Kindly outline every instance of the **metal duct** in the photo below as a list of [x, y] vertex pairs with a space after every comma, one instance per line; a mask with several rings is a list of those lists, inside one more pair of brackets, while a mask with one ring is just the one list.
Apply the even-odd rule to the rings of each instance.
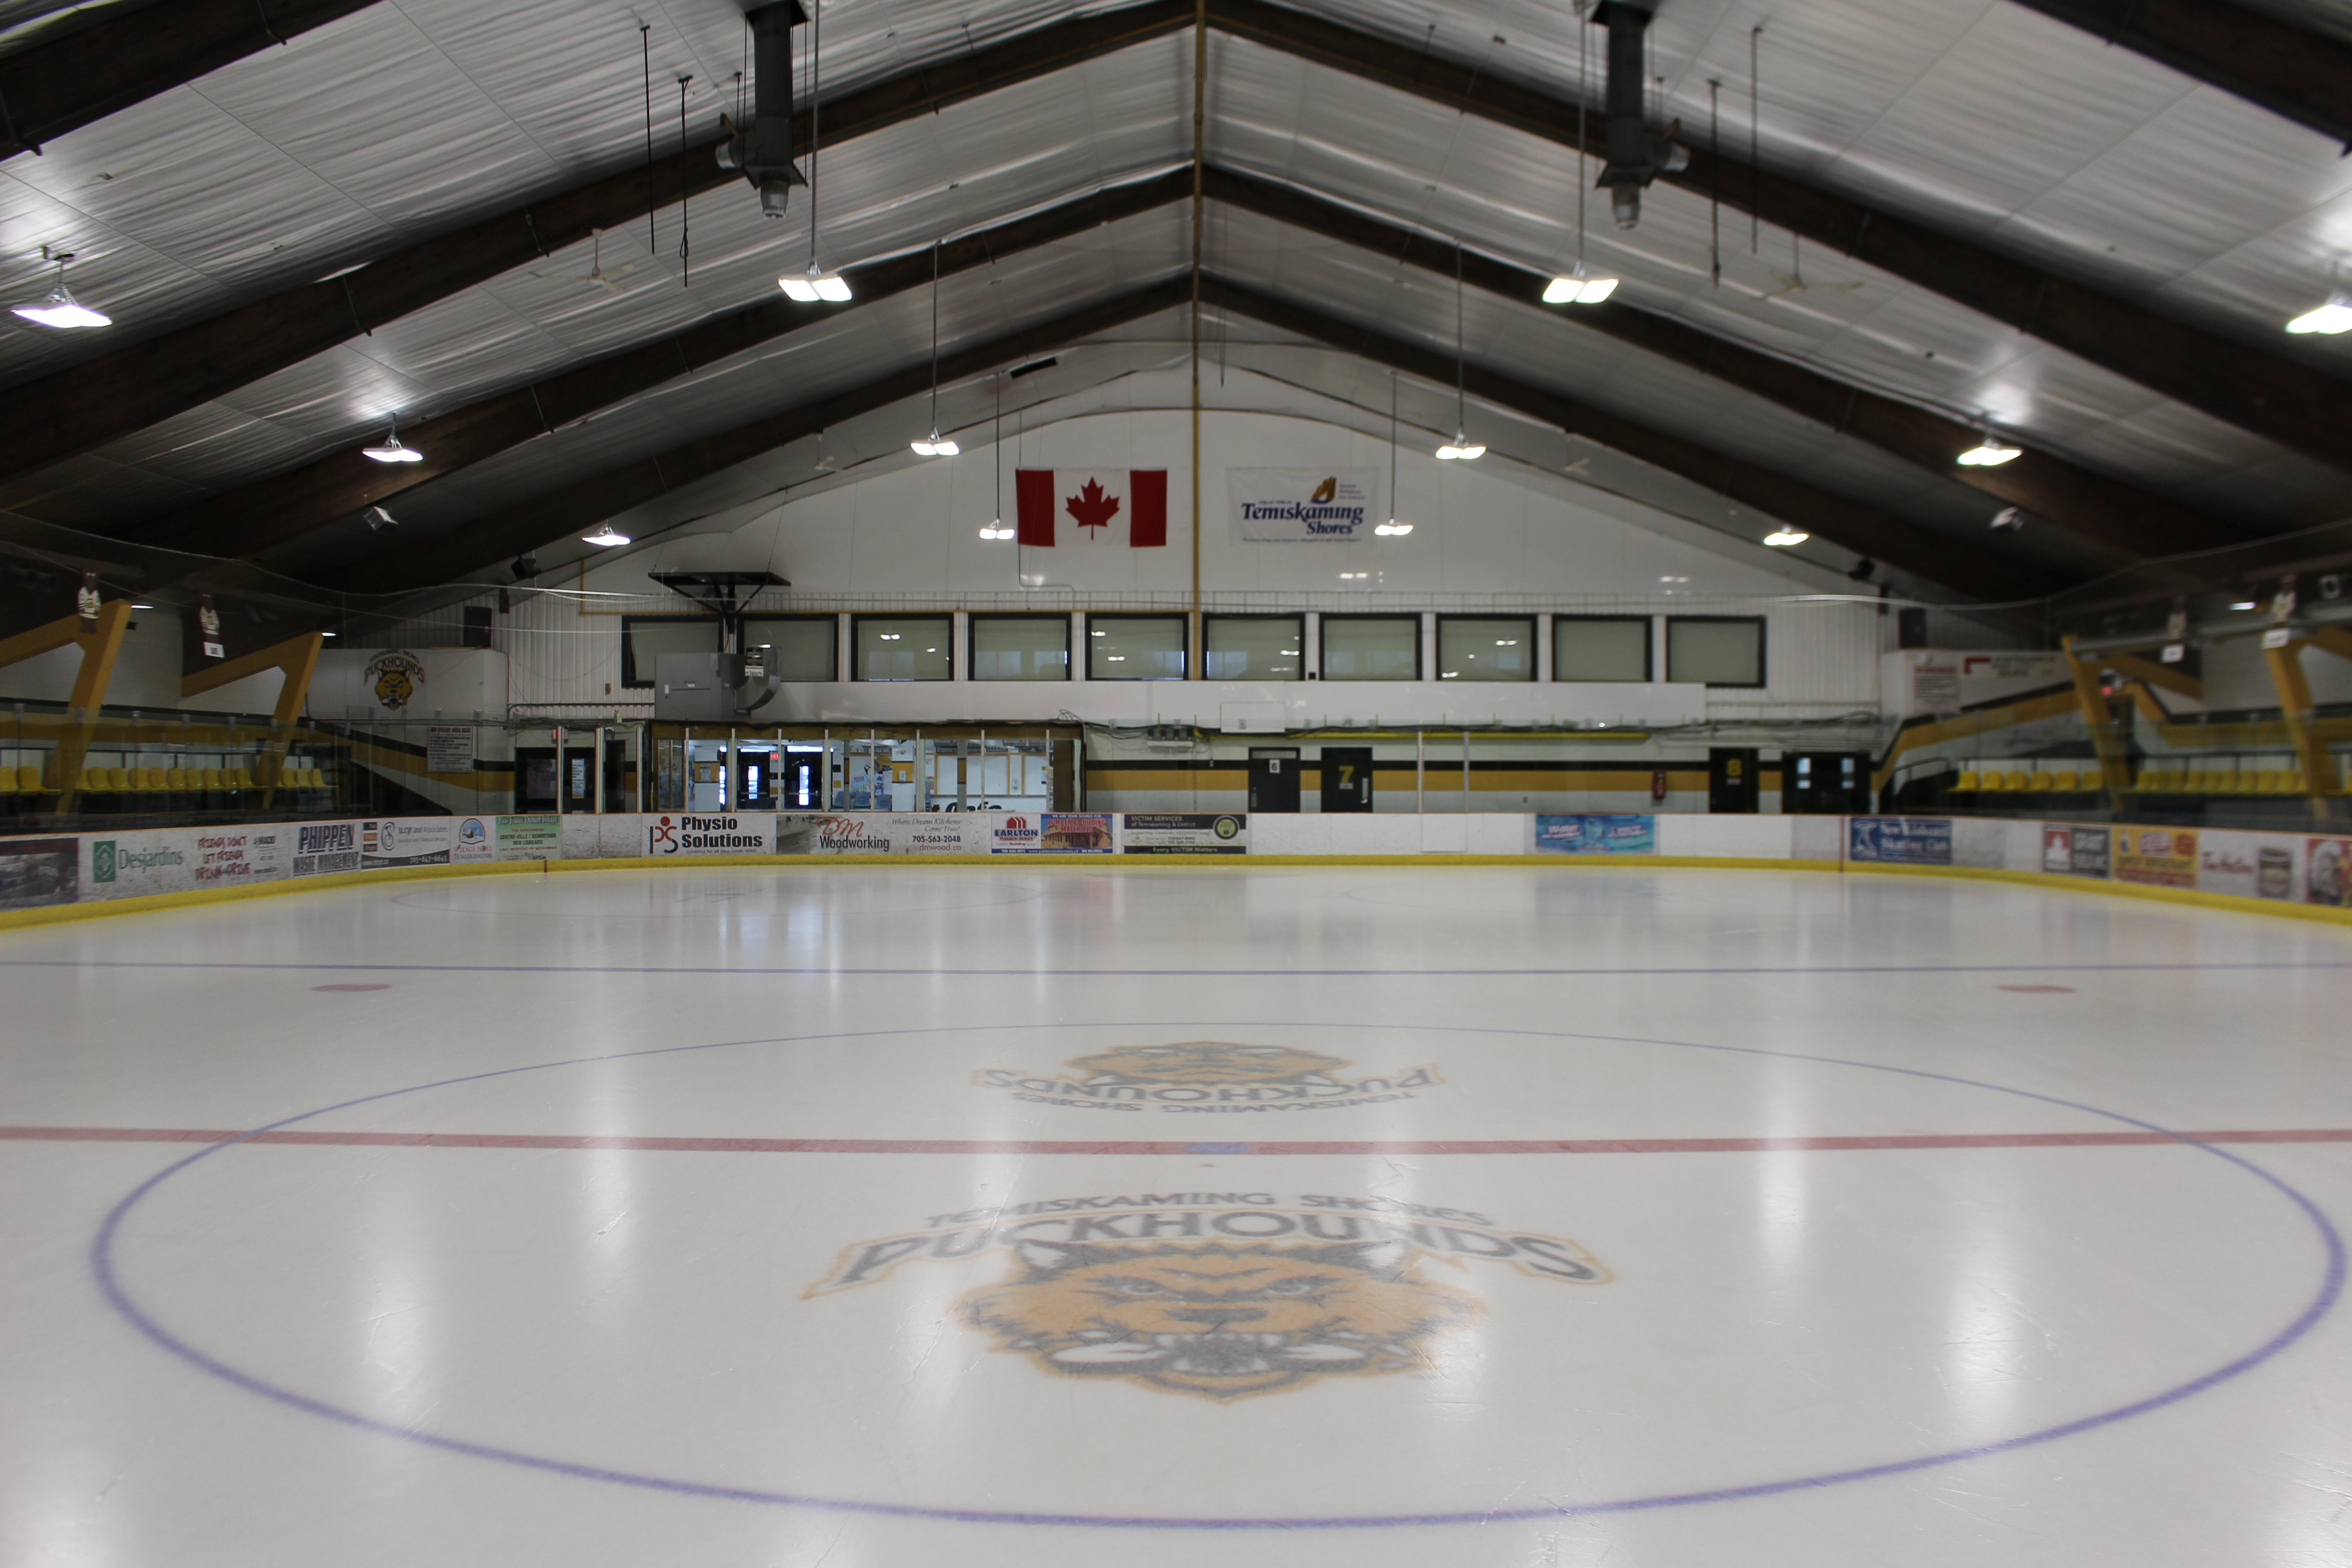
[[1649, 132], [1643, 116], [1647, 84], [1645, 37], [1653, 15], [1649, 6], [1622, 0], [1609, 0], [1594, 8], [1592, 22], [1607, 27], [1605, 105], [1606, 120], [1606, 163], [1598, 183], [1612, 192], [1612, 214], [1619, 228], [1633, 229], [1640, 220], [1640, 192], [1662, 172], [1677, 171], [1688, 163], [1687, 151]]
[[754, 113], [752, 124], [720, 145], [717, 157], [721, 167], [740, 170], [760, 194], [763, 211], [772, 218], [783, 216], [791, 186], [806, 183], [794, 163], [793, 126], [794, 112], [791, 29], [809, 20], [798, 0], [779, 0], [747, 13], [754, 45]]

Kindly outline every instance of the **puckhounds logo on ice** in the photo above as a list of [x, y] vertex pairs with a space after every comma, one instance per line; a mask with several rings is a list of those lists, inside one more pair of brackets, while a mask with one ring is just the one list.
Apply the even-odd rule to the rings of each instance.
[[1523, 1277], [1562, 1284], [1603, 1284], [1612, 1276], [1578, 1243], [1566, 1237], [1501, 1227], [1484, 1214], [1370, 1198], [1305, 1194], [1286, 1205], [1270, 1192], [1138, 1194], [1061, 1198], [931, 1216], [923, 1229], [853, 1244], [806, 1296], [814, 1299], [877, 1283], [908, 1261], [958, 1263], [994, 1250], [1009, 1254], [1007, 1273], [955, 1299], [953, 1314], [1041, 1371], [1070, 1378], [1114, 1381], [1224, 1402], [1339, 1378], [1433, 1370], [1444, 1353], [1443, 1339], [1485, 1310], [1477, 1297], [1423, 1273], [1425, 1261], [1465, 1272], [1475, 1260], [1508, 1264]]
[[986, 1069], [973, 1076], [978, 1087], [1013, 1091], [1013, 1098], [1030, 1102], [1128, 1112], [1242, 1113], [1341, 1108], [1408, 1099], [1444, 1081], [1433, 1066], [1421, 1066], [1383, 1077], [1348, 1079], [1337, 1075], [1352, 1064], [1343, 1058], [1291, 1047], [1212, 1041], [1117, 1047], [1065, 1062], [1074, 1071], [1048, 1078], [1013, 1069]]

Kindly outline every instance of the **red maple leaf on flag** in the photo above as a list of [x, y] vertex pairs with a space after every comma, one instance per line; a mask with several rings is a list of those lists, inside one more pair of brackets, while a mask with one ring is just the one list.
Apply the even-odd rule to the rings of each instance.
[[1098, 482], [1090, 478], [1077, 496], [1066, 499], [1066, 510], [1080, 526], [1090, 530], [1103, 528], [1118, 512], [1120, 504], [1117, 499], [1106, 495]]

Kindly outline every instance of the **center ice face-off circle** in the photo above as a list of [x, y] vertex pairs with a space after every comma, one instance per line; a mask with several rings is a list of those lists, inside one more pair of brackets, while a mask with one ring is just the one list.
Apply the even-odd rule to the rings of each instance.
[[[1230, 1404], [1239, 1393], [1281, 1397], [1332, 1376], [1407, 1370], [1412, 1345], [1474, 1318], [1476, 1305], [1387, 1238], [1330, 1242], [1310, 1254], [1276, 1245], [1270, 1213], [1255, 1227], [1231, 1222], [1205, 1247], [1147, 1249], [1036, 1241], [1025, 1274], [967, 1292], [961, 1303], [966, 1324], [1051, 1374], [1148, 1385]], [[2342, 1289], [2346, 1253], [2333, 1225], [2310, 1199], [2261, 1166], [2221, 1148], [2179, 1140], [2286, 1205], [2317, 1240], [2322, 1268], [2307, 1300], [2277, 1330], [2236, 1357], [2186, 1379], [2108, 1408], [1992, 1440], [1813, 1473], [1726, 1485], [1513, 1507], [1358, 1513], [1312, 1511], [1235, 1517], [967, 1508], [797, 1493], [610, 1466], [433, 1433], [308, 1394], [205, 1350], [171, 1329], [123, 1283], [120, 1253], [126, 1222], [158, 1189], [245, 1142], [341, 1110], [487, 1080], [624, 1061], [760, 1047], [971, 1034], [964, 1028], [872, 1031], [705, 1044], [556, 1061], [416, 1085], [304, 1112], [175, 1161], [127, 1194], [102, 1222], [90, 1248], [96, 1281], [112, 1308], [157, 1345], [210, 1374], [259, 1396], [362, 1431], [499, 1462], [656, 1491], [859, 1514], [971, 1522], [1164, 1530], [1265, 1530], [1468, 1525], [1681, 1507], [1827, 1486], [1963, 1462], [2071, 1436], [2160, 1409], [2252, 1370], [2300, 1340], [2330, 1310]], [[2140, 1120], [2047, 1094], [1919, 1069], [1753, 1047], [1548, 1031], [1350, 1024], [1349, 1031], [1470, 1036], [1664, 1048], [1894, 1076], [1924, 1084], [1992, 1093], [2092, 1116], [2143, 1133], [2175, 1136]], [[1109, 1331], [1046, 1333], [1075, 1289], [1131, 1298]], [[1160, 1020], [1146, 1025], [1030, 1025], [1023, 1028], [1216, 1031], [1297, 1029], [1292, 1025], [1173, 1024]], [[1265, 1329], [1277, 1300], [1323, 1327], [1312, 1334]], [[1575, 1260], [1571, 1254], [1534, 1247], [1529, 1258]], [[1492, 1256], [1487, 1246], [1465, 1241], [1473, 1256]]]

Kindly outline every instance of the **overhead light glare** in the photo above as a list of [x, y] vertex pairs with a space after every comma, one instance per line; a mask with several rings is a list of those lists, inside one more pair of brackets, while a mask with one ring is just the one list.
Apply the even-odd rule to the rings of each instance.
[[1374, 531], [1376, 535], [1386, 537], [1401, 537], [1411, 534], [1413, 531], [1414, 525], [1391, 519], [1376, 526]]
[[1766, 536], [1761, 542], [1765, 546], [1780, 548], [1794, 546], [1807, 542], [1811, 536], [1807, 532], [1788, 529], [1780, 529]]
[[960, 445], [951, 439], [943, 439], [935, 427], [927, 439], [919, 439], [910, 443], [910, 448], [916, 455], [925, 457], [952, 457], [960, 454]]
[[1485, 445], [1469, 443], [1465, 433], [1458, 431], [1453, 442], [1440, 447], [1434, 452], [1439, 460], [1475, 460], [1484, 456], [1487, 448]]
[[595, 532], [583, 537], [583, 542], [597, 547], [616, 547], [632, 542], [631, 537], [617, 531], [609, 523], [600, 527]]
[[1016, 538], [1016, 531], [1013, 528], [1004, 525], [1001, 520], [995, 520], [979, 529], [979, 535], [982, 540], [1000, 541], [1008, 541]]
[[385, 439], [380, 444], [362, 448], [362, 455], [373, 460], [385, 464], [419, 462], [423, 460], [424, 454], [409, 447], [399, 437], [395, 422], [391, 427]]
[[49, 293], [37, 304], [15, 307], [12, 313], [33, 322], [60, 330], [110, 326], [111, 319], [103, 313], [79, 303], [65, 281], [65, 268], [75, 258], [70, 252], [44, 252], [59, 266], [57, 280]]
[[1543, 291], [1542, 301], [1549, 304], [1596, 304], [1605, 301], [1619, 286], [1621, 279], [1617, 277], [1593, 271], [1580, 260], [1569, 274], [1553, 278]]
[[813, 261], [806, 273], [784, 276], [779, 279], [780, 286], [789, 298], [799, 302], [847, 302], [853, 298], [851, 289], [845, 278], [824, 269]]
[[2021, 448], [2011, 446], [1988, 432], [1982, 437], [1979, 445], [1958, 455], [1955, 461], [1960, 466], [1978, 467], [1994, 467], [2008, 463], [2021, 454]]
[[2352, 294], [2339, 290], [2333, 293], [2326, 303], [2289, 321], [2285, 329], [2289, 333], [2334, 335], [2352, 331]]

